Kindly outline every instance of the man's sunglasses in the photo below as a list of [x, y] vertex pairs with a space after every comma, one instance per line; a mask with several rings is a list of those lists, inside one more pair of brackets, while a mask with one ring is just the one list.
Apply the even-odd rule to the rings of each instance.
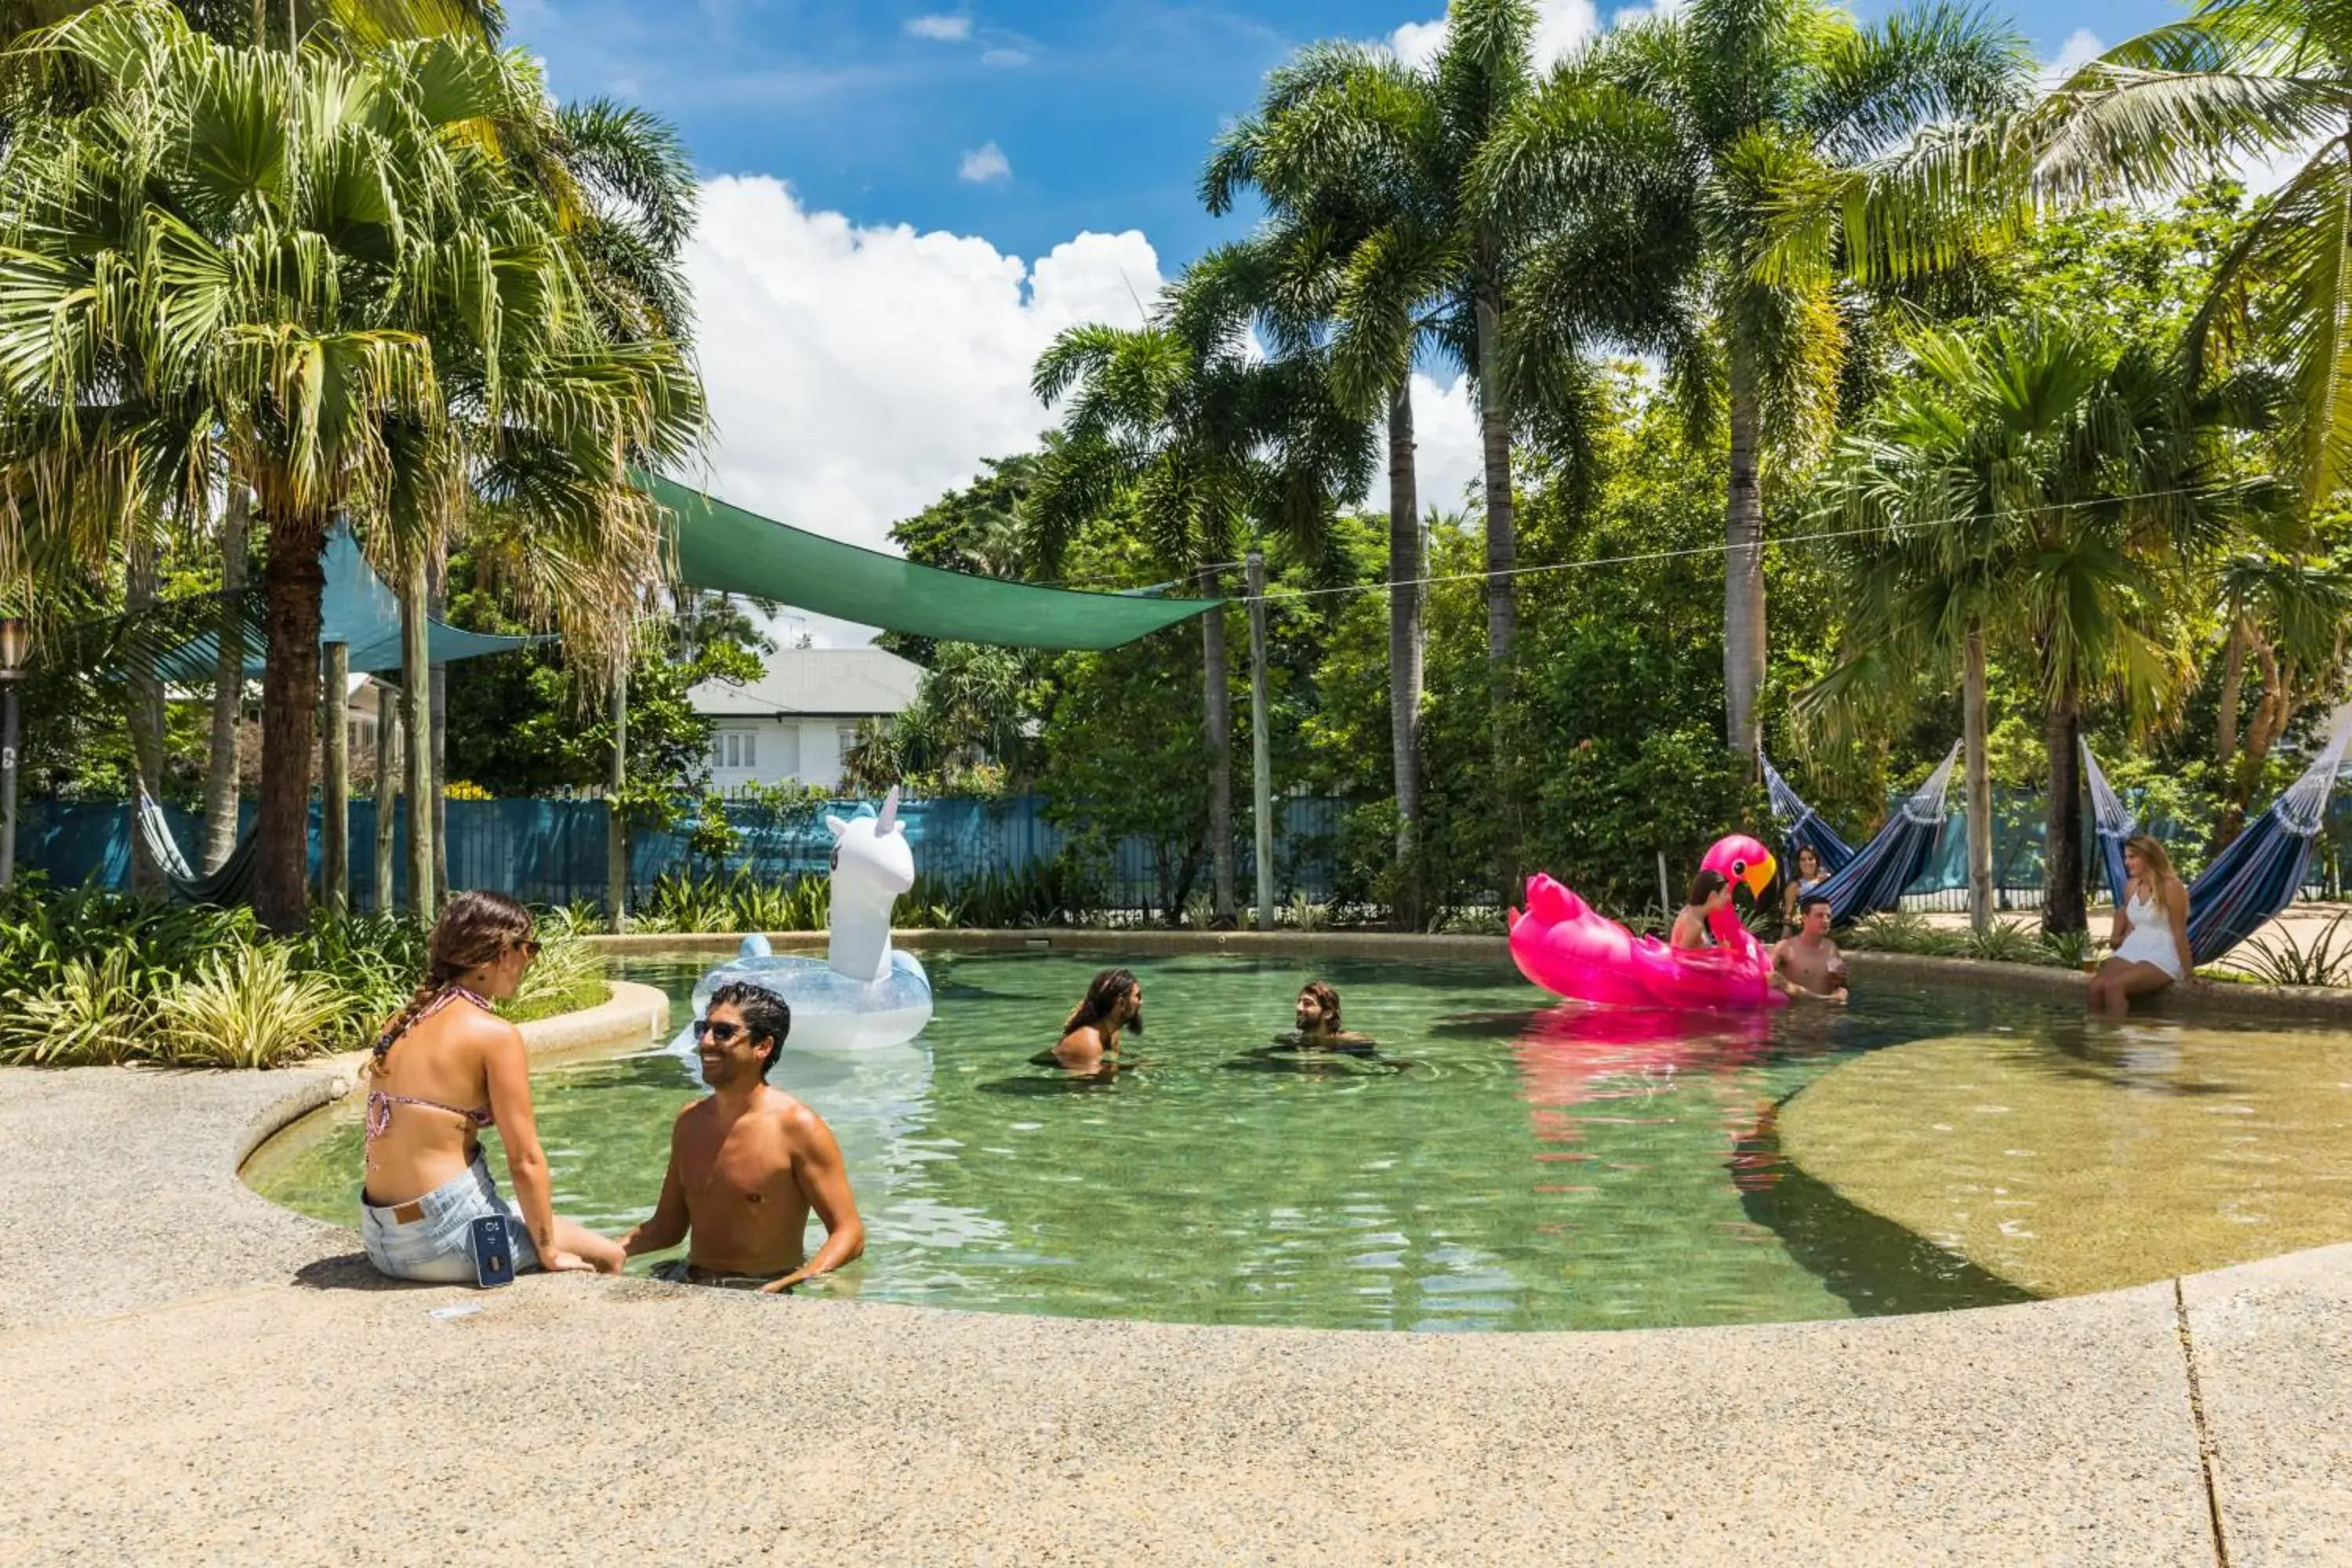
[[691, 1026], [693, 1035], [698, 1040], [707, 1036], [719, 1045], [724, 1046], [730, 1043], [744, 1032], [744, 1025], [713, 1020], [706, 1017], [696, 1019]]

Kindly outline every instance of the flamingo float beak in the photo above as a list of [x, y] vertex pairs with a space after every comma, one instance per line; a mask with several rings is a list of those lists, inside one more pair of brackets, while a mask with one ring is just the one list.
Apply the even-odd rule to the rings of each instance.
[[1768, 851], [1759, 861], [1748, 867], [1741, 879], [1748, 889], [1752, 896], [1760, 900], [1777, 874], [1777, 862], [1774, 857]]

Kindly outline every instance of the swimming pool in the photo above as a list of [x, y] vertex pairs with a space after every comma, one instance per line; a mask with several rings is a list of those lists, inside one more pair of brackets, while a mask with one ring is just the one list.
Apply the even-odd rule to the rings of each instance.
[[[828, 1295], [977, 1310], [1184, 1321], [1427, 1331], [1586, 1329], [1833, 1318], [1983, 1305], [2128, 1283], [2352, 1236], [2352, 1060], [2341, 1036], [2090, 1023], [2068, 1008], [1961, 989], [1864, 988], [1853, 1008], [1726, 1017], [1596, 1012], [1549, 1005], [1504, 964], [1208, 956], [1138, 960], [1149, 1023], [1124, 1071], [1096, 1080], [1031, 1062], [1107, 954], [929, 952], [938, 1016], [913, 1046], [849, 1058], [784, 1055], [772, 1079], [823, 1113], [840, 1137], [870, 1237], [866, 1259], [816, 1288]], [[689, 1062], [653, 1053], [541, 1068], [534, 1090], [561, 1211], [614, 1233], [644, 1217], [657, 1196], [673, 1114], [699, 1091]], [[346, 1104], [301, 1122], [257, 1152], [246, 1177], [265, 1196], [351, 1225], [362, 1149], [357, 1106]], [[1381, 1042], [1369, 1059], [1275, 1049], [1300, 982], [1317, 975], [1341, 988], [1348, 1025]], [[2151, 1157], [2210, 1106], [2219, 1150], [2150, 1181]], [[709, 961], [622, 966], [681, 1000]], [[2011, 1114], [2032, 1136], [2005, 1141], [1995, 1126]]]

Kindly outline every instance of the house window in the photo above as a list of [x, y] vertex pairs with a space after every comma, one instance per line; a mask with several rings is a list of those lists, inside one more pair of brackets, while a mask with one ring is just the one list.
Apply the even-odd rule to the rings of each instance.
[[710, 759], [713, 769], [740, 771], [758, 767], [756, 732], [727, 731], [714, 733]]

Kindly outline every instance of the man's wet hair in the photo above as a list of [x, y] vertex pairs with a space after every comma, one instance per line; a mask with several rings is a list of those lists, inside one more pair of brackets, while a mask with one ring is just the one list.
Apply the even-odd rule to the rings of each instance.
[[791, 1011], [783, 998], [765, 987], [739, 980], [721, 986], [711, 994], [704, 1011], [707, 1017], [709, 1010], [721, 1005], [734, 1005], [742, 1018], [748, 1036], [754, 1044], [764, 1037], [772, 1042], [771, 1047], [760, 1059], [761, 1078], [765, 1081], [791, 1027]]
[[1809, 915], [1815, 907], [1832, 908], [1832, 900], [1827, 895], [1816, 892], [1804, 894], [1799, 900], [1799, 909], [1801, 916]]

